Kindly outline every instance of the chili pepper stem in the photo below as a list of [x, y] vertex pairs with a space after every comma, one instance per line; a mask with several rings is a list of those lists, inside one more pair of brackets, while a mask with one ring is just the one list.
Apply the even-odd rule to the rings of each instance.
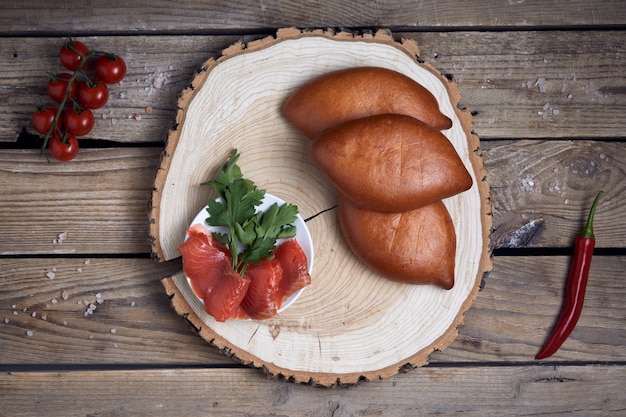
[[588, 218], [586, 223], [580, 234], [582, 237], [589, 238], [594, 238], [593, 223], [594, 216], [595, 214], [596, 208], [603, 193], [601, 190], [596, 196], [589, 212]]

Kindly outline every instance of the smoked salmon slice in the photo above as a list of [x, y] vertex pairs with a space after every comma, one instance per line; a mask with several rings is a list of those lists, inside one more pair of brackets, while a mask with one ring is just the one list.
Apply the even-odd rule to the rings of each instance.
[[278, 298], [278, 294], [280, 282], [283, 276], [283, 270], [279, 261], [275, 259], [271, 260], [264, 260], [258, 264], [249, 264], [244, 275], [250, 279], [250, 284], [248, 291], [241, 304], [243, 309], [251, 318], [258, 319], [267, 319], [276, 316], [282, 300]]
[[195, 224], [188, 231], [189, 238], [179, 247], [179, 252], [182, 257], [183, 267], [183, 271], [190, 280], [192, 288], [198, 297], [203, 298], [208, 288], [214, 285], [215, 281], [221, 278], [224, 269], [231, 261], [226, 248], [216, 242], [211, 235], [209, 230], [199, 224]]
[[234, 317], [238, 311], [240, 305], [247, 293], [250, 285], [250, 280], [242, 276], [233, 269], [231, 265], [227, 265], [223, 270], [221, 276], [206, 292], [204, 296], [204, 310], [211, 315], [219, 322], [224, 322], [230, 318]]
[[310, 284], [311, 278], [308, 272], [306, 256], [295, 238], [285, 241], [275, 249], [273, 260], [264, 259], [260, 264], [249, 264], [243, 277], [233, 269], [229, 249], [214, 239], [210, 231], [201, 224], [195, 224], [188, 229], [188, 238], [179, 248], [182, 259], [184, 273], [188, 277], [194, 292], [204, 303], [204, 310], [220, 322], [233, 318], [241, 319], [249, 318], [262, 320], [275, 317], [284, 299], [305, 286]]
[[296, 239], [291, 239], [284, 242], [277, 247], [274, 252], [275, 257], [280, 263], [283, 269], [283, 277], [280, 282], [280, 297], [284, 298], [288, 297], [295, 292], [311, 283], [311, 277], [308, 271], [308, 262], [305, 254]]
[[226, 247], [215, 241], [209, 230], [197, 223], [188, 230], [188, 238], [179, 248], [183, 263], [183, 271], [190, 281], [192, 288], [198, 297], [203, 299], [205, 311], [210, 314], [218, 321], [223, 322], [234, 315], [247, 291], [250, 281], [239, 275], [232, 267], [232, 262]]

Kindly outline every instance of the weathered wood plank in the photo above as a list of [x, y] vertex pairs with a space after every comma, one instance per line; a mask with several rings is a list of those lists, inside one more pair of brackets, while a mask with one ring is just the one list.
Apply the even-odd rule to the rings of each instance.
[[[624, 125], [622, 115], [626, 110], [623, 65], [626, 49], [621, 31], [549, 31], [545, 32], [458, 32], [398, 33], [394, 35], [418, 41], [422, 58], [442, 72], [455, 78], [462, 96], [461, 104], [474, 112], [475, 130], [481, 139], [502, 138], [624, 138]], [[234, 36], [170, 36], [160, 37], [128, 36], [124, 37], [90, 37], [82, 39], [93, 49], [120, 53], [126, 60], [129, 67], [127, 78], [120, 85], [112, 86], [112, 96], [104, 108], [96, 111], [96, 126], [87, 138], [129, 142], [163, 142], [174, 122], [178, 94], [191, 82], [193, 76], [207, 59], [219, 56], [222, 50], [241, 38]], [[56, 54], [64, 38], [5, 38], [0, 45], [0, 72], [3, 78], [0, 88], [4, 98], [0, 103], [0, 141], [13, 142], [24, 128], [31, 133], [30, 118], [37, 105], [48, 103], [45, 87], [49, 71], [60, 69]], [[257, 34], [242, 37], [242, 41], [257, 39], [266, 35]]]
[[[161, 152], [160, 148], [110, 148], [106, 149], [82, 149], [76, 160], [68, 164], [49, 163], [34, 150], [5, 150], [0, 153], [0, 226], [3, 238], [0, 242], [0, 254], [9, 255], [32, 254], [76, 254], [149, 253], [148, 204]], [[626, 148], [619, 142], [585, 141], [553, 141], [484, 141], [482, 147], [488, 179], [494, 198], [494, 247], [570, 247], [583, 222], [593, 197], [600, 188], [606, 193], [600, 204], [595, 223], [598, 247], [621, 248], [626, 247], [626, 205], [623, 200], [626, 193]], [[62, 242], [58, 243], [58, 234], [69, 233]], [[33, 222], [33, 215], [41, 220]]]
[[[77, 364], [231, 364], [236, 363], [202, 340], [172, 308], [159, 279], [181, 269], [178, 261], [162, 264], [146, 259], [78, 258], [12, 259], [0, 259], [0, 365]], [[561, 305], [563, 288], [569, 264], [568, 257], [495, 257], [493, 270], [484, 282], [484, 287], [465, 317], [464, 325], [459, 328], [459, 336], [445, 351], [431, 354], [431, 363], [473, 362], [477, 363], [530, 362], [553, 326]], [[596, 257], [593, 262], [585, 306], [580, 322], [570, 338], [550, 361], [626, 362], [626, 330], [623, 325], [626, 315], [623, 299], [626, 295], [626, 285], [623, 276], [626, 266], [626, 257]], [[93, 314], [85, 315], [90, 303], [97, 306]], [[46, 275], [53, 271], [55, 276], [52, 280]]]
[[[4, 237], [0, 254], [7, 255], [27, 253], [53, 254], [68, 253], [145, 253], [149, 250], [148, 229], [148, 204], [161, 150], [157, 148], [129, 148], [125, 149], [97, 149], [83, 150], [71, 164], [50, 163], [35, 150], [21, 151], [4, 151], [0, 153], [0, 193], [3, 197], [0, 201], [0, 228]], [[59, 240], [59, 235], [65, 233], [65, 238]]]
[[159, 280], [181, 269], [180, 261], [162, 264], [146, 259], [92, 258], [60, 259], [1, 259], [0, 286], [1, 290], [0, 313], [2, 364], [90, 364], [191, 363], [232, 363], [196, 335], [183, 319], [175, 314]]
[[164, 0], [152, 1], [148, 6], [142, 3], [120, 1], [75, 3], [69, 0], [55, 1], [54, 5], [40, 0], [29, 0], [3, 5], [3, 12], [0, 16], [0, 26], [5, 34], [17, 33], [56, 32], [64, 35], [70, 27], [73, 33], [92, 32], [106, 33], [124, 32], [236, 30], [292, 26], [317, 28], [322, 27], [360, 27], [395, 26], [415, 28], [450, 27], [501, 27], [615, 25], [623, 24], [626, 19], [626, 10], [622, 3], [608, 0], [590, 2], [579, 0], [560, 2], [523, 1], [499, 2], [495, 0], [483, 1], [476, 0], [463, 2], [428, 0], [415, 3], [409, 0], [356, 3], [348, 0], [311, 2], [287, 1], [267, 1], [260, 3], [249, 0], [239, 0], [227, 2], [204, 2], [199, 0], [187, 1], [182, 4]]
[[[161, 142], [166, 139], [168, 131], [175, 122], [177, 96], [191, 81], [194, 72], [199, 71], [204, 61], [219, 54], [224, 48], [237, 41], [239, 36], [182, 37], [94, 37], [80, 38], [90, 49], [116, 53], [123, 57], [127, 65], [127, 75], [120, 84], [109, 86], [110, 97], [104, 108], [94, 110], [96, 122], [94, 128], [86, 138], [111, 140], [121, 142]], [[4, 98], [0, 107], [0, 141], [14, 141], [24, 128], [30, 133], [35, 133], [30, 123], [31, 116], [39, 105], [54, 104], [47, 96], [46, 87], [49, 74], [64, 71], [58, 60], [58, 52], [66, 38], [9, 38], [0, 43], [0, 73], [3, 77], [1, 86]]]
[[[484, 281], [484, 288], [479, 294], [476, 301], [466, 315], [464, 326], [460, 328], [460, 336], [447, 350], [431, 355], [432, 362], [461, 360], [480, 361], [531, 361], [547, 337], [557, 319], [563, 300], [563, 293], [569, 269], [570, 258], [531, 256], [518, 257], [496, 256], [494, 260], [494, 269]], [[626, 288], [623, 278], [626, 265], [626, 257], [595, 256], [592, 263], [584, 310], [576, 328], [558, 352], [548, 360], [553, 361], [604, 361], [611, 357], [626, 359], [626, 332], [623, 327], [626, 311], [622, 302]]]
[[461, 93], [461, 105], [474, 112], [475, 130], [481, 138], [539, 138], [624, 137], [624, 122], [622, 116], [626, 99], [625, 78], [622, 70], [626, 48], [623, 40], [623, 32], [599, 32], [541, 31], [535, 32], [427, 33], [409, 34], [409, 38], [415, 39], [420, 46], [421, 56], [443, 73], [452, 75], [457, 82]]
[[494, 197], [494, 232], [492, 236], [495, 247], [571, 247], [576, 235], [584, 225], [592, 201], [598, 191], [604, 190], [603, 202], [594, 222], [598, 247], [626, 247], [626, 232], [620, 226], [626, 224], [626, 214], [618, 207], [623, 206], [626, 193], [626, 148], [623, 143], [586, 141], [487, 141], [482, 143], [487, 175]]
[[440, 414], [445, 415], [484, 416], [553, 415], [558, 414], [591, 416], [624, 413], [626, 398], [623, 394], [623, 382], [626, 377], [625, 366], [523, 366], [470, 368], [466, 367], [429, 367], [381, 381], [365, 382], [354, 388], [323, 389], [261, 378], [258, 371], [246, 369], [176, 369], [120, 371], [24, 372], [0, 373], [0, 399], [5, 414], [16, 417], [38, 415], [89, 416], [160, 416], [171, 415], [202, 416], [210, 415], [227, 416], [258, 415], [264, 410], [272, 413], [261, 415], [316, 416], [403, 416]]

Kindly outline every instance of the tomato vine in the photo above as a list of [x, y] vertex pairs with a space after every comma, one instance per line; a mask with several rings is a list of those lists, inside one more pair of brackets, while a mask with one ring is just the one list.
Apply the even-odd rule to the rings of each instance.
[[[53, 157], [60, 161], [69, 161], [75, 157], [79, 147], [76, 136], [83, 136], [89, 133], [94, 125], [92, 109], [102, 108], [108, 100], [109, 96], [108, 84], [117, 84], [126, 76], [126, 63], [120, 56], [108, 52], [96, 51], [90, 51], [85, 44], [70, 38], [62, 46], [59, 53], [59, 60], [64, 67], [73, 73], [61, 72], [50, 76], [47, 88], [48, 96], [57, 103], [57, 107], [48, 106], [41, 108], [34, 113], [32, 119], [33, 128], [40, 134], [44, 135], [40, 155], [47, 149]], [[89, 63], [93, 63], [93, 74], [87, 74]]]

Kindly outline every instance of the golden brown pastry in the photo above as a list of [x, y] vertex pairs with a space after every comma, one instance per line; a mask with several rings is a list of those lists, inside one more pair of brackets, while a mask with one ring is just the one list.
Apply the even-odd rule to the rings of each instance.
[[312, 140], [321, 131], [346, 121], [378, 114], [392, 113], [409, 115], [422, 121], [438, 130], [449, 129], [452, 125], [452, 120], [440, 112], [437, 100], [426, 88], [404, 74], [392, 70], [376, 67], [355, 67], [327, 73], [312, 80], [297, 89], [284, 103], [282, 113], [290, 122]]
[[401, 212], [418, 208], [469, 189], [472, 184], [472, 179], [452, 145], [442, 133], [411, 117], [402, 115], [384, 114], [349, 121], [324, 131], [312, 142], [310, 151], [312, 159], [342, 193], [360, 207], [383, 212]]
[[418, 209], [401, 213], [383, 213], [359, 208], [339, 193], [338, 200], [338, 214], [343, 235], [352, 251], [364, 264], [384, 277], [394, 281], [411, 284], [433, 284], [447, 290], [453, 288], [456, 247], [456, 237], [452, 220], [444, 204], [439, 201]]

